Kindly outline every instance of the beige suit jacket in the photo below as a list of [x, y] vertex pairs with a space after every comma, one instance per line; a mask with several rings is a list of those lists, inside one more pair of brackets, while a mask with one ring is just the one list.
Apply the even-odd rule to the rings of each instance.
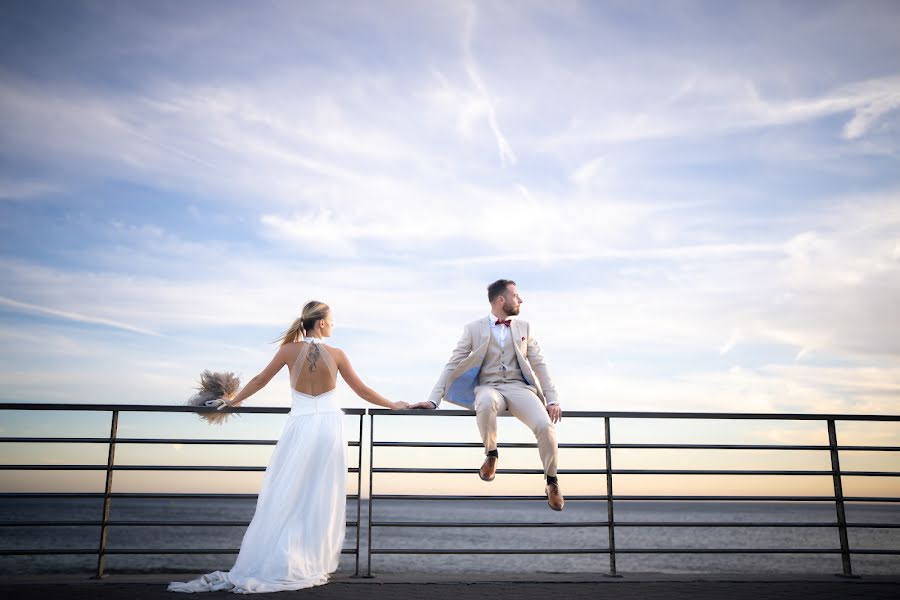
[[[479, 375], [485, 356], [491, 334], [489, 316], [466, 325], [457, 346], [443, 370], [428, 399], [438, 407], [443, 399], [468, 409], [474, 409], [474, 389], [479, 383]], [[557, 392], [543, 359], [537, 340], [530, 335], [529, 323], [520, 319], [513, 319], [510, 328], [511, 339], [522, 374], [528, 384], [533, 385], [539, 398], [547, 405], [558, 403]]]

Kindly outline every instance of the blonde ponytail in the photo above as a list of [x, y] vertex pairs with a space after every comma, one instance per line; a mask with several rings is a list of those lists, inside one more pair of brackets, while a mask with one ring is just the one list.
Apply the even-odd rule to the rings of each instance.
[[279, 339], [281, 345], [298, 341], [307, 331], [311, 331], [319, 320], [326, 318], [331, 308], [327, 304], [317, 301], [310, 301], [304, 306], [300, 317], [296, 318], [291, 325], [282, 335]]

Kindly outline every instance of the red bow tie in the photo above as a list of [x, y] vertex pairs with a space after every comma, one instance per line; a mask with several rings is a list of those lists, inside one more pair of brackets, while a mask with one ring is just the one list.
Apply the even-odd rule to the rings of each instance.
[[498, 319], [495, 324], [496, 325], [501, 325], [501, 324], [506, 326], [509, 327], [511, 323], [511, 320], [500, 320]]

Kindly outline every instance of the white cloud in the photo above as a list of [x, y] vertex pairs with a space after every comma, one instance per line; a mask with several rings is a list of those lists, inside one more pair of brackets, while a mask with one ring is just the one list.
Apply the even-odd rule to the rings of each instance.
[[[485, 282], [506, 273], [521, 281], [526, 307], [573, 406], [589, 407], [594, 385], [623, 406], [755, 409], [880, 407], [895, 383], [899, 347], [891, 323], [900, 300], [900, 206], [892, 170], [898, 147], [888, 134], [897, 111], [900, 80], [890, 60], [863, 69], [807, 42], [863, 31], [859, 20], [840, 21], [831, 9], [790, 38], [761, 26], [775, 9], [744, 24], [768, 43], [723, 40], [712, 17], [685, 9], [651, 11], [673, 31], [638, 45], [607, 11], [631, 9], [537, 4], [415, 5], [402, 20], [365, 6], [349, 7], [339, 29], [318, 27], [332, 18], [308, 7], [278, 6], [276, 16], [224, 9], [211, 24], [195, 12], [184, 12], [178, 24], [129, 6], [116, 13], [112, 27], [129, 59], [125, 85], [112, 90], [87, 77], [32, 79], [26, 72], [0, 72], [1, 142], [44, 175], [0, 179], [0, 197], [35, 201], [4, 203], [4, 215], [24, 216], [57, 187], [70, 199], [78, 242], [48, 239], [46, 254], [19, 247], [0, 260], [4, 296], [5, 340], [37, 350], [45, 332], [32, 323], [110, 327], [109, 340], [92, 340], [92, 357], [110, 357], [74, 380], [82, 391], [107, 380], [109, 397], [127, 392], [128, 378], [103, 378], [107, 370], [133, 368], [153, 372], [141, 384], [171, 398], [202, 362], [235, 360], [248, 372], [268, 358], [268, 339], [246, 347], [222, 340], [246, 329], [278, 332], [312, 296], [332, 303], [364, 369], [411, 397], [428, 388], [465, 321], [483, 313]], [[161, 203], [187, 206], [179, 212], [84, 201], [99, 188], [124, 181], [143, 187]], [[66, 394], [20, 364], [17, 391]], [[55, 338], [59, 357], [74, 357], [83, 337]], [[234, 48], [235, 32], [246, 32], [248, 17], [266, 33]], [[885, 36], [858, 50], [864, 58], [894, 43]], [[74, 72], [104, 48], [80, 48]], [[111, 338], [131, 332], [141, 334], [137, 350]], [[839, 197], [841, 189], [881, 189], [866, 196]], [[785, 51], [796, 46], [811, 53], [804, 59]], [[68, 266], [51, 266], [52, 258], [65, 253]], [[133, 44], [121, 36], [123, 23], [135, 34]], [[753, 131], [767, 135], [757, 144], [747, 141]], [[699, 24], [713, 33], [687, 36]], [[595, 380], [597, 365], [615, 365]]]
[[500, 129], [496, 112], [496, 104], [483, 79], [472, 49], [472, 40], [476, 26], [477, 16], [475, 3], [469, 3], [467, 11], [463, 39], [463, 43], [465, 62], [465, 70], [481, 101], [489, 126], [497, 144], [500, 161], [505, 166], [511, 166], [516, 164], [516, 156], [506, 137]]
[[147, 335], [159, 335], [151, 330], [138, 327], [125, 323], [70, 311], [61, 310], [14, 300], [6, 297], [0, 296], [0, 305], [13, 310], [40, 314], [77, 322], [106, 326]]
[[4, 178], [0, 177], [0, 200], [18, 201], [44, 197], [48, 195], [52, 195], [63, 191], [63, 187], [58, 184], [46, 181], [27, 180]]

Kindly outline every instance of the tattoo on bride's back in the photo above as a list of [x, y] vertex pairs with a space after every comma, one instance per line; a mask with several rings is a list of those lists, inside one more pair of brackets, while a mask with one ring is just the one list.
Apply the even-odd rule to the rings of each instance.
[[308, 357], [309, 367], [309, 371], [313, 372], [317, 370], [317, 363], [320, 357], [320, 350], [317, 345], [313, 345], [309, 352]]

